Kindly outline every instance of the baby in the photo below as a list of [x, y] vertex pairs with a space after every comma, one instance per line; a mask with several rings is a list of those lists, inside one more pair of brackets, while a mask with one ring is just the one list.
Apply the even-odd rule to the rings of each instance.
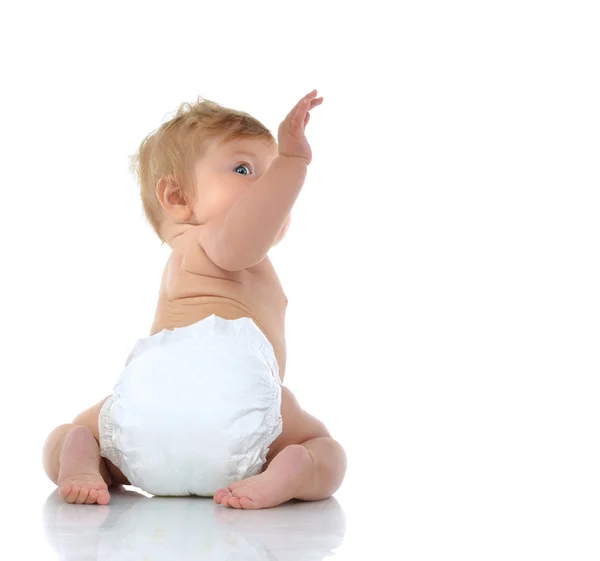
[[284, 325], [287, 300], [267, 252], [285, 236], [290, 224], [290, 212], [303, 185], [313, 155], [304, 133], [312, 109], [323, 102], [314, 89], [297, 103], [279, 126], [277, 143], [265, 125], [249, 115], [206, 100], [181, 106], [176, 116], [144, 140], [132, 163], [138, 174], [145, 214], [159, 237], [173, 249], [163, 272], [155, 319], [149, 336], [137, 341], [114, 388], [113, 394], [53, 431], [44, 445], [43, 464], [48, 477], [58, 486], [60, 498], [71, 504], [108, 504], [110, 485], [132, 484], [151, 494], [171, 496], [188, 495], [212, 496], [217, 504], [238, 509], [270, 508], [292, 499], [315, 501], [331, 496], [341, 485], [346, 469], [345, 452], [320, 421], [303, 410], [289, 389], [283, 385], [286, 362]]

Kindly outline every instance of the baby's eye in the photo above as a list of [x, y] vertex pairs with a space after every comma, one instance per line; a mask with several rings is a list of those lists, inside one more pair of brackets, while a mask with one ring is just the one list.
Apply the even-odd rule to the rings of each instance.
[[244, 164], [239, 164], [241, 165], [235, 166], [237, 167], [233, 170], [237, 172], [238, 169], [244, 168], [249, 172], [246, 174], [242, 174], [245, 175], [249, 175], [250, 173], [250, 169], [248, 165]]

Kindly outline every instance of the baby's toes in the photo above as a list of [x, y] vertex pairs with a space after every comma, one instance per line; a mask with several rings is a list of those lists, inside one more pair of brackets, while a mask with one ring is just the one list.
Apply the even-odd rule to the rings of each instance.
[[223, 488], [218, 490], [217, 490], [214, 496], [214, 500], [216, 504], [221, 504], [223, 497], [228, 496], [230, 493], [228, 489], [227, 488]]
[[108, 491], [106, 490], [99, 490], [98, 493], [98, 497], [96, 502], [100, 505], [105, 505], [109, 503], [110, 499], [110, 495]]
[[82, 487], [75, 501], [75, 504], [84, 504], [88, 498], [90, 489], [85, 487]]
[[251, 498], [247, 497], [242, 497], [239, 499], [240, 503], [240, 504], [243, 509], [258, 509], [260, 508]]
[[90, 488], [88, 497], [85, 503], [86, 504], [94, 504], [97, 500], [99, 495], [99, 491], [95, 489], [91, 489]]
[[66, 500], [67, 498], [70, 494], [72, 490], [73, 485], [71, 484], [66, 484], [59, 487], [59, 496], [62, 500]]
[[72, 485], [71, 490], [65, 498], [65, 501], [69, 503], [74, 503], [79, 495], [79, 493], [81, 489], [81, 487], [77, 485]]
[[220, 504], [224, 506], [229, 506], [229, 500], [232, 496], [230, 494], [228, 495], [224, 495], [221, 499]]
[[240, 503], [240, 499], [234, 496], [232, 496], [228, 498], [228, 505], [236, 509], [241, 509], [242, 507]]

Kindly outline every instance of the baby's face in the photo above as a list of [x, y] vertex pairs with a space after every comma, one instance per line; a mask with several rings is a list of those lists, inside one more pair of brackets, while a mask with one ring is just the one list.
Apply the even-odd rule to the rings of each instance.
[[227, 211], [244, 192], [258, 179], [265, 173], [273, 160], [278, 154], [277, 144], [260, 139], [238, 139], [221, 145], [222, 136], [209, 142], [205, 152], [195, 165], [195, 177], [196, 181], [193, 208], [194, 215], [198, 223], [202, 224], [212, 217]]

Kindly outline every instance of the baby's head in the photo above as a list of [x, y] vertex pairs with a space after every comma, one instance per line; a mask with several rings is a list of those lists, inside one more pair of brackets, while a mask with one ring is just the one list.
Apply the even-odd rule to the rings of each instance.
[[[161, 240], [170, 244], [173, 239], [195, 225], [204, 224], [212, 217], [227, 211], [244, 191], [265, 172], [278, 153], [277, 144], [272, 134], [261, 122], [244, 112], [227, 108], [208, 100], [199, 98], [195, 104], [182, 103], [175, 116], [144, 139], [135, 155], [131, 157], [131, 168], [138, 176], [144, 211], [149, 222]], [[290, 223], [288, 218], [274, 245], [284, 236]]]

